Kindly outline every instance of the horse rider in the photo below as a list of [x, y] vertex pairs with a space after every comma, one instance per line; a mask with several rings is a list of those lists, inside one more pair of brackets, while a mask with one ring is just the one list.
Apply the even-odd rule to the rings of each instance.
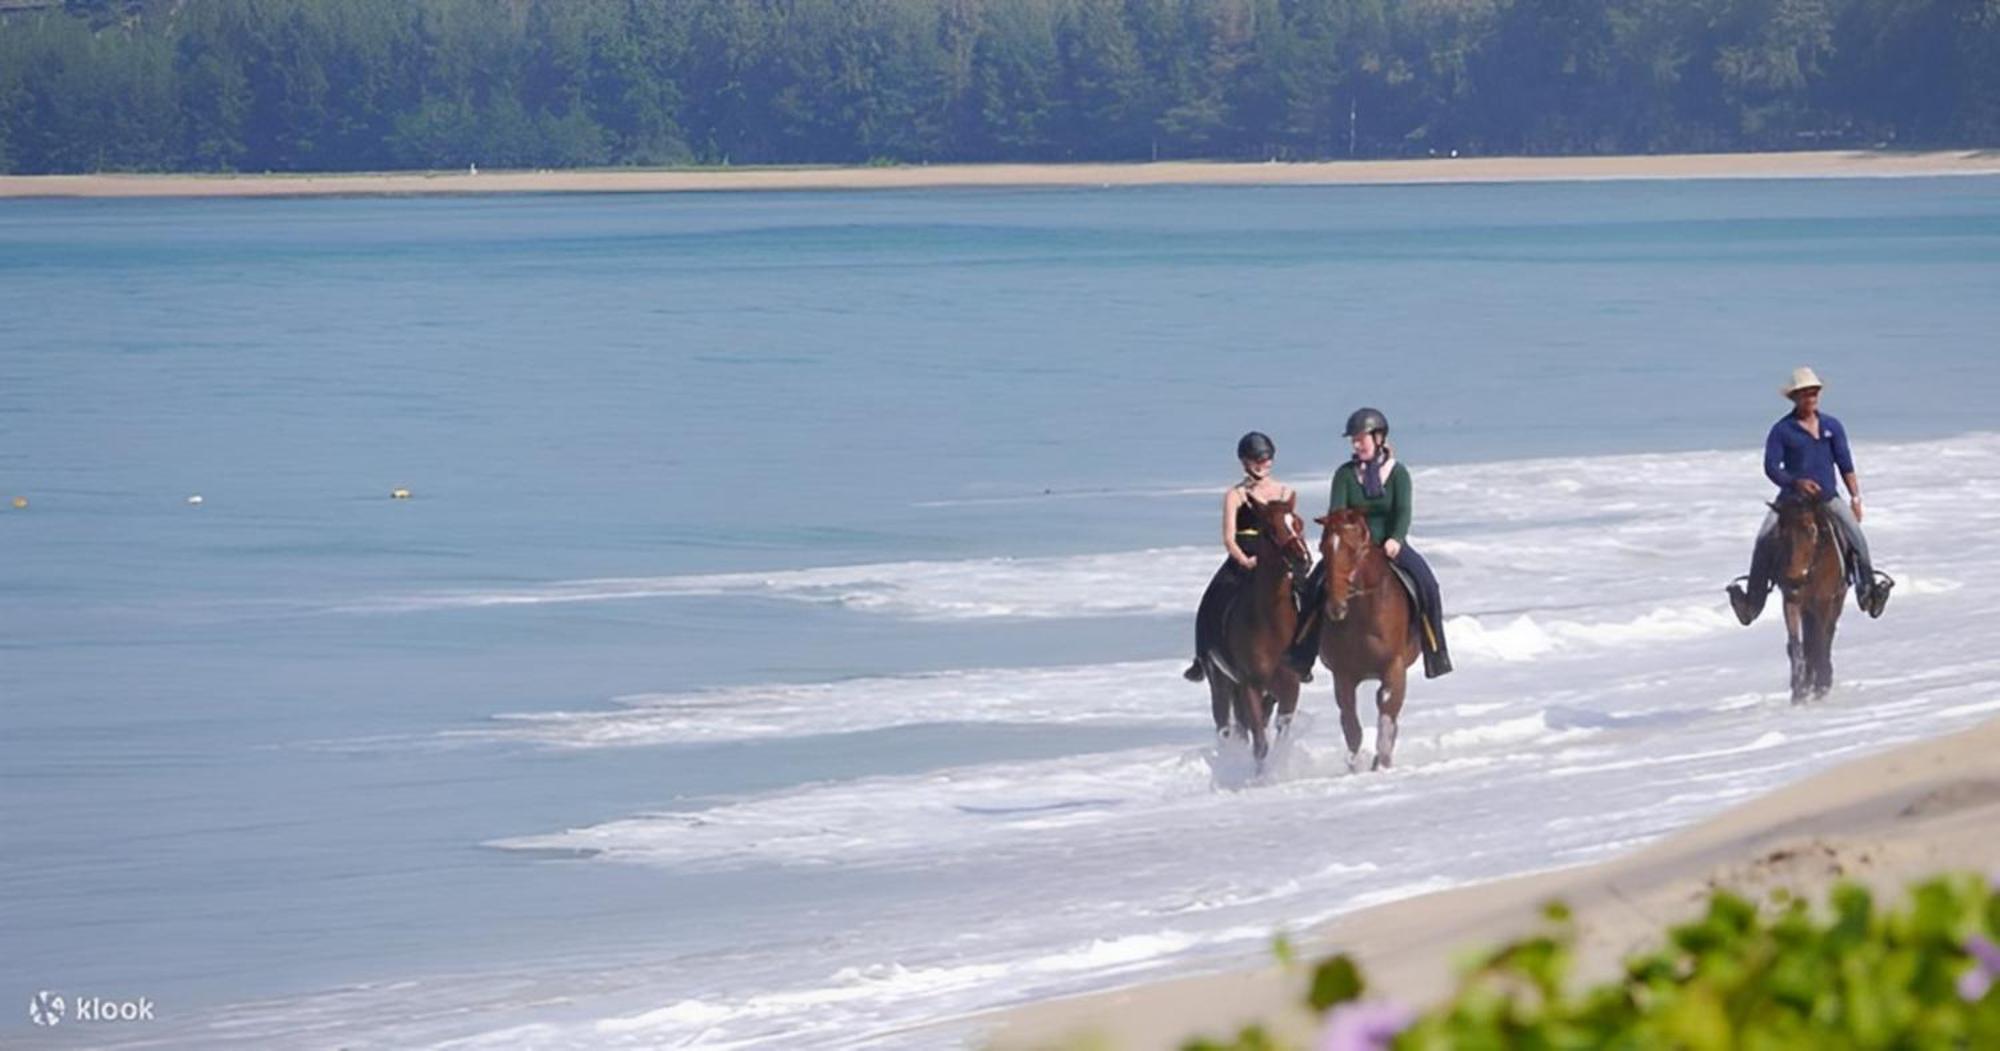
[[[1189, 682], [1202, 682], [1206, 677], [1205, 655], [1220, 641], [1223, 622], [1232, 601], [1257, 563], [1256, 557], [1245, 552], [1241, 544], [1258, 536], [1261, 528], [1251, 502], [1270, 503], [1293, 497], [1295, 491], [1271, 477], [1276, 447], [1269, 437], [1254, 430], [1242, 436], [1236, 447], [1244, 476], [1224, 492], [1223, 500], [1222, 537], [1227, 556], [1214, 574], [1200, 602], [1197, 615], [1195, 660], [1183, 674]], [[1310, 661], [1300, 675], [1301, 681], [1310, 681]]]
[[[1359, 509], [1367, 519], [1371, 540], [1382, 547], [1389, 560], [1410, 578], [1417, 592], [1417, 619], [1426, 678], [1437, 678], [1453, 670], [1444, 632], [1442, 602], [1436, 578], [1428, 563], [1407, 543], [1413, 508], [1411, 475], [1397, 459], [1388, 440], [1389, 424], [1383, 412], [1366, 406], [1349, 415], [1344, 432], [1351, 444], [1353, 456], [1334, 471], [1331, 482], [1328, 514], [1347, 508]], [[1319, 625], [1318, 596], [1323, 595], [1325, 565], [1316, 568], [1312, 588], [1314, 617], [1302, 629], [1292, 655], [1317, 655]]]
[[[1857, 605], [1872, 617], [1881, 616], [1894, 581], [1875, 574], [1860, 523], [1865, 511], [1845, 428], [1837, 418], [1818, 410], [1823, 383], [1811, 367], [1799, 367], [1779, 391], [1793, 402], [1793, 410], [1775, 423], [1766, 438], [1764, 473], [1780, 489], [1780, 497], [1815, 502], [1838, 531], [1852, 560]], [[1776, 512], [1769, 512], [1759, 530], [1745, 589], [1742, 577], [1726, 589], [1734, 612], [1741, 623], [1748, 626], [1760, 615], [1769, 593], [1777, 555], [1772, 540], [1777, 520]], [[1851, 499], [1841, 502], [1835, 484], [1836, 467]]]

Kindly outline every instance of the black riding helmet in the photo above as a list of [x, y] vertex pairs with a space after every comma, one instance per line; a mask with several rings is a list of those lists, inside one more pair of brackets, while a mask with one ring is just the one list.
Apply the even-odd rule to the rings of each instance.
[[1253, 431], [1242, 436], [1237, 444], [1237, 459], [1252, 462], [1274, 458], [1275, 446], [1271, 439], [1261, 432]]
[[1378, 433], [1386, 437], [1389, 430], [1389, 424], [1385, 416], [1381, 411], [1371, 407], [1363, 407], [1352, 413], [1348, 419], [1344, 433], [1345, 437], [1352, 438], [1365, 433]]

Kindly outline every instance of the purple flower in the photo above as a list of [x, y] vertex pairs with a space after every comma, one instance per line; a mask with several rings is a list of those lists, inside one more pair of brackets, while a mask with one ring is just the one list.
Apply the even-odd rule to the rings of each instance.
[[1974, 961], [1974, 966], [1959, 978], [1958, 990], [1962, 998], [1970, 1002], [1977, 1002], [1983, 999], [1996, 980], [2000, 980], [2000, 946], [1982, 935], [1973, 935], [1967, 939], [1964, 947]]
[[1394, 1037], [1414, 1021], [1415, 1014], [1403, 1006], [1387, 1001], [1353, 1001], [1335, 1006], [1328, 1014], [1317, 1051], [1387, 1051]]

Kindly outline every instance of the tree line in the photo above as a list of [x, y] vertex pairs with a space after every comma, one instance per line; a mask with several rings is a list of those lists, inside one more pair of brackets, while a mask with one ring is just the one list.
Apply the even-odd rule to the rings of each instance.
[[65, 0], [14, 0], [0, 12], [0, 172], [305, 171], [701, 164], [811, 164], [1380, 157], [1444, 154], [1591, 154], [1861, 146], [2000, 146], [2000, 0]]

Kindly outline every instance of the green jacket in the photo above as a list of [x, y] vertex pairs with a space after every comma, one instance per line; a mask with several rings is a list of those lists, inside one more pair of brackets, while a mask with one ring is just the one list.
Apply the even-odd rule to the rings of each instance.
[[1382, 495], [1374, 500], [1366, 496], [1356, 465], [1351, 460], [1338, 468], [1332, 478], [1328, 513], [1349, 507], [1365, 512], [1373, 543], [1380, 544], [1390, 538], [1406, 544], [1412, 515], [1412, 487], [1409, 473], [1400, 461], [1395, 464], [1384, 484]]

